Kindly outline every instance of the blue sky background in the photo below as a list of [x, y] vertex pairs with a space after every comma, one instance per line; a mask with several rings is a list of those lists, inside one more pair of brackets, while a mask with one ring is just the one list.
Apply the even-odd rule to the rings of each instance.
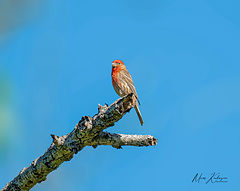
[[[119, 150], [106, 146], [95, 148], [86, 148], [47, 177], [47, 181], [37, 185], [31, 190], [84, 190], [88, 191], [103, 190], [165, 190], [216, 190], [220, 191], [240, 189], [240, 165], [240, 128], [240, 61], [239, 57], [240, 45], [240, 24], [239, 1], [235, 0], [226, 1], [220, 0], [168, 0], [92, 1], [64, 1], [60, 0], [44, 1], [35, 1], [25, 0], [21, 3], [13, 1], [1, 0], [0, 5], [0, 182], [1, 188], [40, 155], [44, 153], [51, 143], [50, 134], [64, 135], [71, 131], [83, 115], [93, 116], [97, 111], [97, 104], [110, 104], [118, 98], [111, 85], [111, 62], [115, 59], [122, 59], [133, 77], [141, 103], [140, 109], [145, 123], [141, 128], [134, 110], [129, 113], [113, 127], [107, 131], [131, 134], [149, 134], [158, 138], [158, 146], [145, 148], [129, 147]], [[207, 184], [191, 182], [197, 172], [207, 175], [217, 171], [228, 178], [228, 183]]]

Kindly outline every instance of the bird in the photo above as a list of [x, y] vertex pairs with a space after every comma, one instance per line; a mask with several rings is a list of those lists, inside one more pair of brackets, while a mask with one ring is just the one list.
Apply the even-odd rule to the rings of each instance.
[[112, 78], [112, 82], [114, 89], [119, 96], [122, 97], [131, 93], [133, 93], [137, 101], [134, 103], [136, 103], [134, 107], [138, 116], [139, 120], [141, 125], [143, 125], [143, 121], [142, 116], [140, 112], [139, 107], [140, 104], [136, 90], [131, 76], [123, 62], [124, 61], [118, 60], [114, 60], [112, 63], [112, 70], [111, 74]]

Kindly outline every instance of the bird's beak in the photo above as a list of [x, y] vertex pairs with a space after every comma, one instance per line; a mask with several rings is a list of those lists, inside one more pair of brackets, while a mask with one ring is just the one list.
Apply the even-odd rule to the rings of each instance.
[[112, 67], [116, 67], [118, 65], [114, 62], [112, 62]]

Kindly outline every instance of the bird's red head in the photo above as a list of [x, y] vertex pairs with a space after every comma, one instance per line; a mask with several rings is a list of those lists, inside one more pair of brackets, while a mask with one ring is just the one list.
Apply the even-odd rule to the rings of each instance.
[[121, 66], [120, 67], [124, 66], [124, 63], [120, 60], [115, 60], [112, 62], [112, 66], [113, 68], [117, 67]]

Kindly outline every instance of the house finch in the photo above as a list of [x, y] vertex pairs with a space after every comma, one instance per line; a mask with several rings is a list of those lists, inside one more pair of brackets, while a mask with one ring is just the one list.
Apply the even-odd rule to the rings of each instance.
[[134, 103], [136, 103], [134, 107], [137, 113], [141, 125], [143, 125], [143, 120], [139, 109], [138, 102], [140, 105], [138, 98], [135, 87], [132, 80], [131, 76], [127, 70], [125, 65], [124, 64], [121, 60], [116, 60], [112, 62], [112, 74], [111, 72], [112, 78], [112, 83], [115, 90], [117, 94], [121, 97], [122, 97], [130, 93], [132, 93], [134, 94], [136, 99], [138, 100]]

